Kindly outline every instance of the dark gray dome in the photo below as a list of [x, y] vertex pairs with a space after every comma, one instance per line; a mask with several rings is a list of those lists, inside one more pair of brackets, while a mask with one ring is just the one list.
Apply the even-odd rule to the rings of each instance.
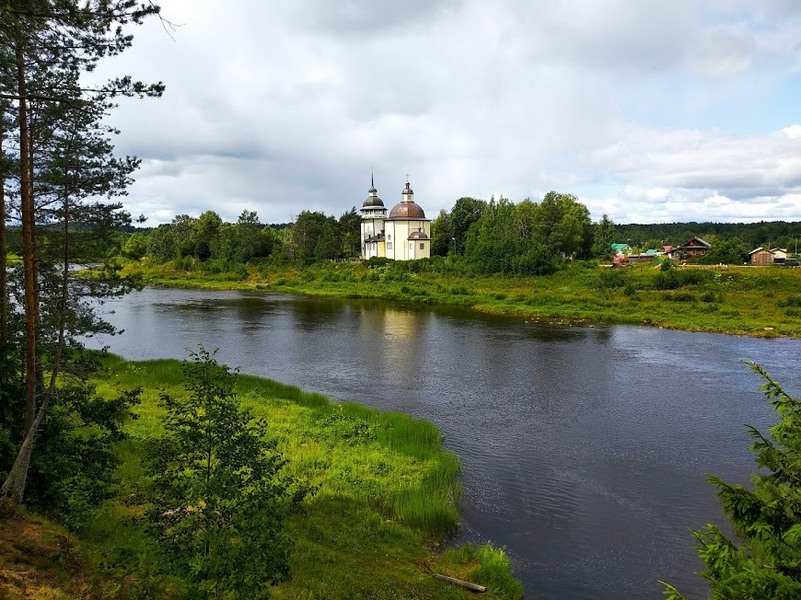
[[368, 192], [368, 197], [363, 204], [363, 208], [384, 208], [384, 204], [382, 200], [378, 197], [377, 193], [377, 189], [375, 188], [372, 176], [371, 177], [371, 186]]
[[374, 188], [369, 191], [371, 192], [367, 199], [363, 202], [363, 208], [378, 207], [383, 208], [384, 204], [382, 200], [378, 197]]

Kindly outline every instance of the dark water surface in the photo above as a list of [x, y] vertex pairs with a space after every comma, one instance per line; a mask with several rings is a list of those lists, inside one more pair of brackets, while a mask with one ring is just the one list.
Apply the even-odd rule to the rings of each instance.
[[765, 340], [624, 326], [585, 328], [538, 325], [520, 319], [494, 318], [460, 310], [405, 308], [378, 303], [338, 301], [261, 293], [145, 289], [104, 306], [116, 312], [107, 317], [126, 333], [100, 341], [127, 359], [184, 358], [199, 345], [220, 349], [218, 358], [230, 366], [345, 400], [407, 413], [436, 422], [464, 464], [463, 520], [459, 540], [490, 541], [506, 547], [530, 599], [662, 598], [657, 579], [668, 580], [688, 595], [706, 596], [690, 531], [710, 522], [723, 523], [713, 490], [704, 477], [711, 472], [731, 482], [746, 482], [754, 467], [744, 423], [765, 429], [773, 423], [773, 412], [756, 389], [761, 382], [740, 360], [759, 361], [792, 393], [801, 394], [797, 340]]

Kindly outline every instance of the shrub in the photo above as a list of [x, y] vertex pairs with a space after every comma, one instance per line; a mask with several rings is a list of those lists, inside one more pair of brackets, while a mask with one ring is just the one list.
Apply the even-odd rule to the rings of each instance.
[[614, 289], [624, 287], [629, 281], [628, 277], [621, 269], [604, 268], [599, 275], [599, 284], [602, 289]]
[[164, 436], [153, 441], [148, 452], [149, 465], [153, 483], [147, 517], [159, 539], [163, 557], [174, 573], [185, 578], [191, 587], [191, 597], [265, 597], [268, 585], [282, 578], [289, 569], [290, 542], [283, 532], [284, 519], [298, 508], [307, 491], [280, 475], [285, 463], [274, 442], [265, 439], [266, 422], [253, 420], [249, 411], [241, 411], [233, 393], [235, 376], [227, 367], [219, 365], [210, 353], [201, 347], [183, 367], [187, 396], [178, 398], [162, 393], [160, 400], [167, 412]]

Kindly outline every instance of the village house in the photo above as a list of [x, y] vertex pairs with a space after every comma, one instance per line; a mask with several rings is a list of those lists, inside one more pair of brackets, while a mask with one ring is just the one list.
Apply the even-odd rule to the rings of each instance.
[[615, 243], [610, 245], [611, 250], [613, 251], [616, 256], [624, 256], [631, 253], [632, 250], [629, 244], [619, 243]]
[[787, 258], [788, 253], [786, 249], [778, 248], [772, 248], [771, 251], [774, 257], [774, 262], [783, 263]]
[[704, 257], [711, 248], [711, 244], [698, 237], [693, 237], [684, 244], [673, 249], [672, 257], [685, 258], [690, 259]]

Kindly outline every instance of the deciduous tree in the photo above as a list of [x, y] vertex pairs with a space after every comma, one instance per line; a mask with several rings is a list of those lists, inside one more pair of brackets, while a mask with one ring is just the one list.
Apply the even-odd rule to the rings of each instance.
[[201, 347], [183, 366], [186, 397], [161, 396], [161, 403], [167, 412], [164, 436], [154, 442], [149, 453], [154, 487], [148, 515], [161, 542], [163, 554], [175, 571], [192, 581], [194, 597], [227, 597], [254, 598], [267, 596], [267, 586], [287, 573], [290, 544], [283, 531], [283, 520], [297, 508], [308, 490], [281, 476], [284, 461], [274, 441], [267, 439], [267, 422], [253, 419], [248, 411], [240, 409], [234, 394], [235, 375], [226, 367], [218, 364], [213, 355]]

